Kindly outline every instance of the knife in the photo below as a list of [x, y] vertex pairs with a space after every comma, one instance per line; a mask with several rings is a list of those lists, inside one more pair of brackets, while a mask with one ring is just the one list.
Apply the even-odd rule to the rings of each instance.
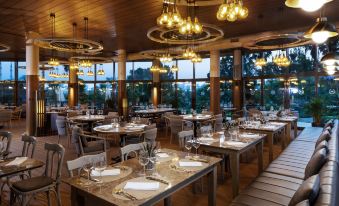
[[153, 177], [150, 176], [146, 177], [146, 179], [156, 181], [164, 184], [169, 185], [169, 182], [165, 180], [160, 179]]

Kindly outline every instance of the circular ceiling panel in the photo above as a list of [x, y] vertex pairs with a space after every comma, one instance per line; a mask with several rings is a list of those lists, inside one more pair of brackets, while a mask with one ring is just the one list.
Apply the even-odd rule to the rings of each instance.
[[[223, 0], [176, 0], [176, 4], [180, 6], [210, 6], [219, 5], [223, 3]], [[163, 2], [171, 4], [173, 4], [174, 0], [164, 0]]]
[[10, 50], [10, 47], [7, 45], [0, 43], [0, 52], [5, 52]]

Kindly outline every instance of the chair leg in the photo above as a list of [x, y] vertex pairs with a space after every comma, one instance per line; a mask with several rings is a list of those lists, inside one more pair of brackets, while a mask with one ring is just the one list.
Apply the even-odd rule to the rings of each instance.
[[51, 206], [50, 191], [47, 191], [46, 193], [48, 201], [48, 206]]
[[58, 135], [58, 145], [60, 142], [60, 135]]
[[27, 202], [27, 197], [24, 195], [22, 195], [21, 206], [26, 206]]
[[172, 144], [172, 140], [173, 136], [171, 132], [170, 140], [170, 144]]
[[15, 202], [15, 198], [16, 200], [14, 192], [11, 188], [10, 190], [10, 200], [9, 201], [10, 205], [13, 205]]
[[60, 188], [59, 186], [56, 186], [56, 190], [57, 196], [58, 206], [61, 206], [62, 205], [61, 201]]

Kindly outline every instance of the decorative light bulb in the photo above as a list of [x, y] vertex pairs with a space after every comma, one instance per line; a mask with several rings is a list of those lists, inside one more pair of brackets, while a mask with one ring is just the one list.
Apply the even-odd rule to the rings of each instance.
[[242, 19], [244, 19], [248, 17], [248, 9], [245, 7], [243, 7], [239, 12], [239, 17]]
[[321, 44], [327, 41], [327, 40], [330, 36], [329, 32], [327, 31], [318, 31], [320, 32], [315, 32], [311, 34], [311, 37], [314, 42], [318, 44]]
[[299, 6], [304, 10], [308, 12], [313, 12], [321, 8], [326, 2], [325, 0], [299, 0]]

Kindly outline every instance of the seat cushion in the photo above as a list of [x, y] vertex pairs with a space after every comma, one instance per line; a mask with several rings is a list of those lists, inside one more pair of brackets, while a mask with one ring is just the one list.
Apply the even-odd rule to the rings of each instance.
[[319, 193], [320, 187], [320, 179], [318, 174], [310, 177], [302, 183], [302, 184], [295, 193], [292, 198], [289, 204], [289, 206], [294, 206], [306, 200], [308, 200], [311, 205], [314, 203]]
[[35, 177], [28, 179], [23, 180], [13, 183], [13, 187], [18, 190], [22, 192], [27, 192], [36, 190], [53, 184], [54, 180], [52, 178], [44, 176], [38, 176], [40, 177]]
[[331, 136], [329, 132], [328, 131], [324, 131], [320, 136], [317, 141], [316, 144], [317, 145], [321, 142], [325, 140], [328, 141], [331, 139]]
[[322, 141], [317, 145], [316, 146], [314, 152], [314, 154], [319, 151], [319, 150], [324, 148], [326, 151], [327, 154], [329, 152], [328, 143], [326, 140], [324, 140]]
[[99, 151], [103, 152], [104, 150], [104, 142], [101, 140], [97, 140], [99, 141], [94, 141], [88, 142], [88, 146], [86, 147], [84, 147], [84, 152], [86, 153], [99, 152]]
[[327, 153], [325, 148], [324, 148], [322, 149], [321, 149], [314, 154], [311, 159], [308, 163], [305, 169], [305, 180], [314, 175], [319, 173], [320, 170], [325, 163], [326, 163], [327, 159]]

